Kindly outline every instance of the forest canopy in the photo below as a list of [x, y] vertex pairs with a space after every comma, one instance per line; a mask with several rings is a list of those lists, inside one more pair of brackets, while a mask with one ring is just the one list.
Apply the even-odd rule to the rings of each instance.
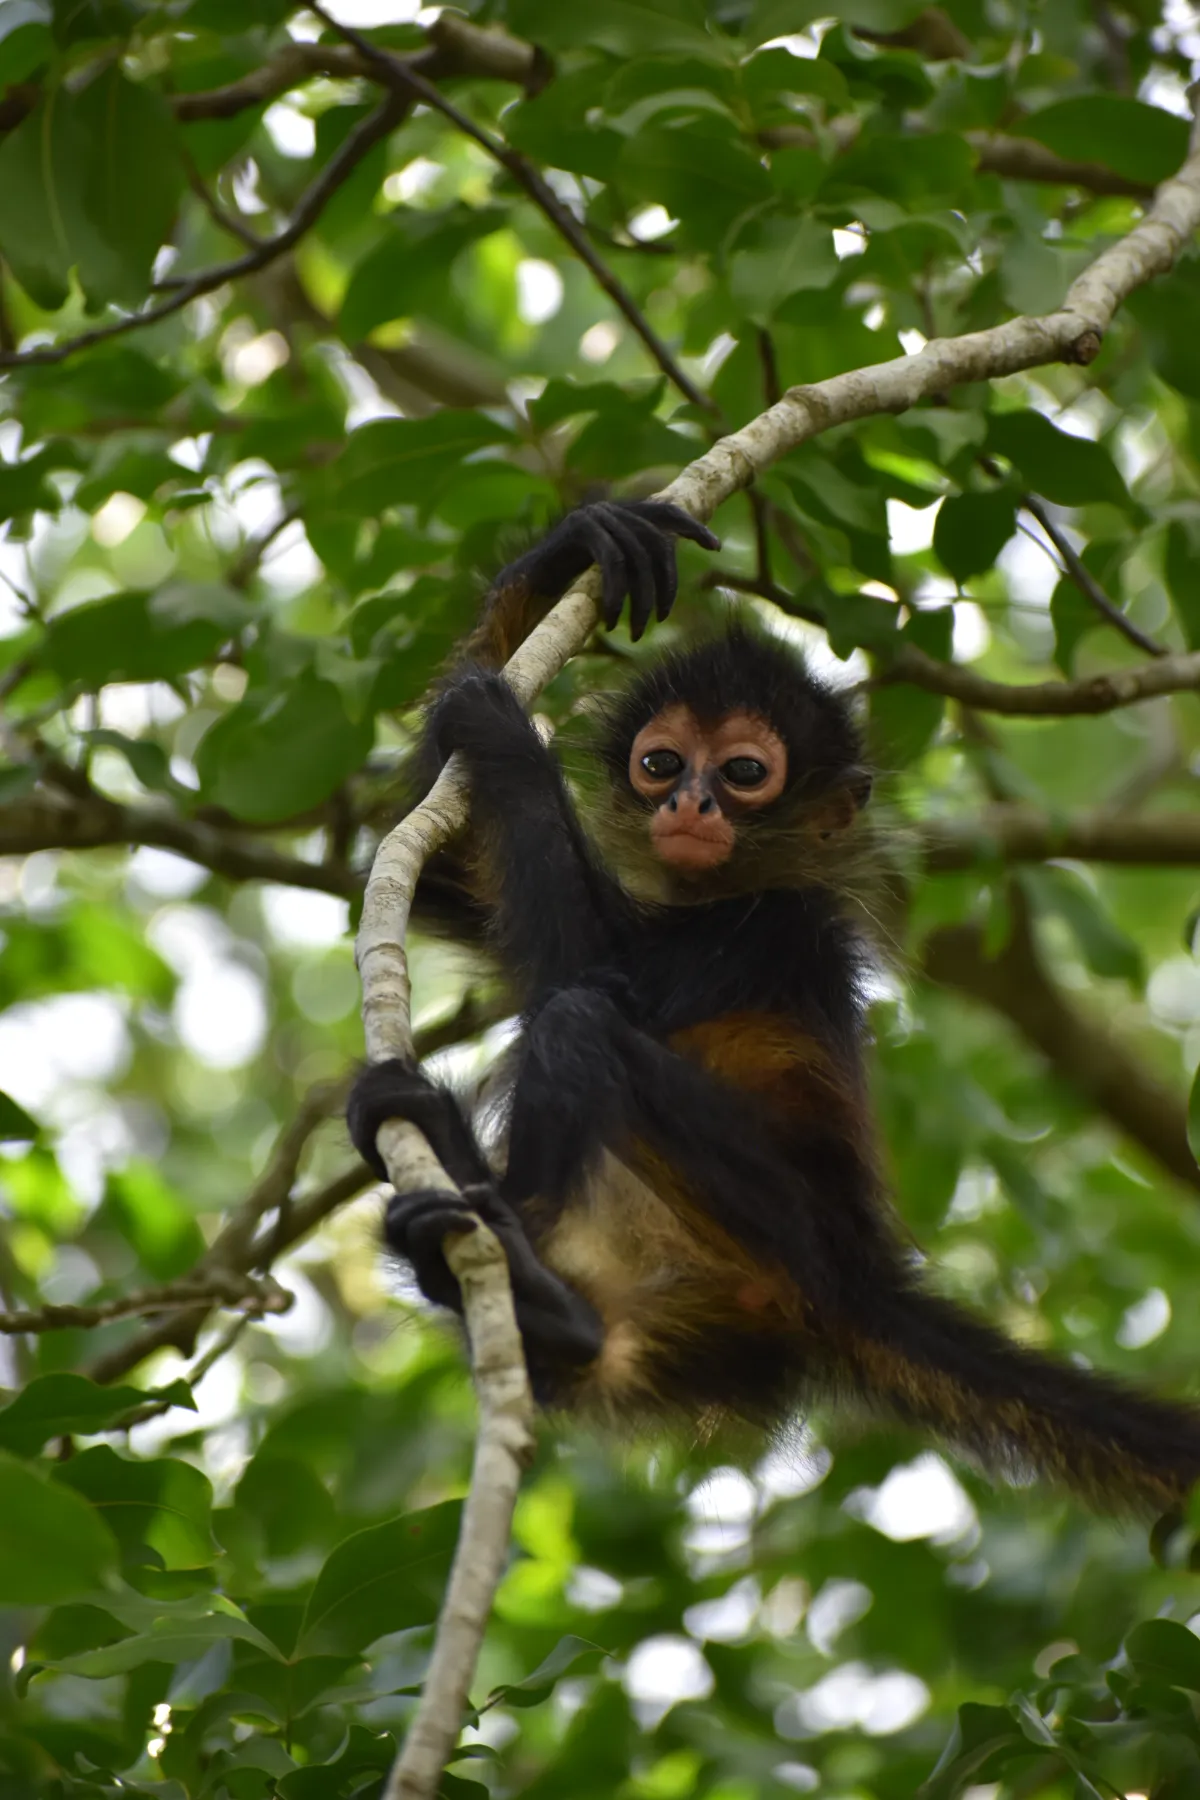
[[[1188, 3], [859, 0], [831, 17], [801, 0], [496, 0], [455, 11], [351, 0], [317, 13], [282, 0], [4, 0], [0, 36], [0, 1800], [376, 1800], [422, 1685], [470, 1466], [475, 1410], [462, 1352], [378, 1252], [380, 1193], [340, 1121], [362, 1034], [352, 938], [375, 845], [395, 819], [422, 695], [505, 558], [582, 499], [655, 494], [770, 410], [807, 421], [720, 493], [717, 557], [681, 545], [681, 602], [645, 645], [599, 629], [535, 700], [575, 774], [580, 717], [650, 651], [744, 608], [857, 695], [870, 739], [890, 871], [872, 987], [873, 1085], [895, 1205], [940, 1285], [1018, 1337], [1181, 1398], [1200, 1392], [1200, 1036], [1200, 155], [1188, 91], [1200, 71], [1200, 15]], [[540, 1430], [460, 1749], [440, 1791], [450, 1799], [941, 1800], [1189, 1800], [1200, 1793], [1200, 1513], [1146, 1525], [1097, 1520], [1047, 1489], [994, 1485], [911, 1434], [819, 1412], [775, 1445], [614, 1444], [560, 1423]], [[486, 976], [459, 953], [413, 938], [416, 1044], [448, 1076], [478, 1075], [512, 1029]], [[1118, 274], [1101, 329], [1061, 327], [1097, 258]]]

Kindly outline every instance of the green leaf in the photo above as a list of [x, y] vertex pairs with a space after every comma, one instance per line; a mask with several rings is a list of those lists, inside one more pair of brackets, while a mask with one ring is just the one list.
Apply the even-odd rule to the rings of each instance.
[[169, 230], [183, 182], [172, 117], [163, 97], [147, 86], [128, 81], [114, 62], [77, 94], [60, 85], [47, 93], [28, 117], [0, 143], [0, 243], [18, 281], [39, 304], [55, 311], [65, 301], [72, 269], [89, 300], [135, 304], [146, 294], [153, 258]]
[[460, 203], [442, 210], [423, 212], [401, 208], [388, 216], [384, 233], [353, 271], [342, 306], [340, 328], [348, 342], [365, 336], [376, 326], [389, 321], [423, 314], [435, 317], [446, 296], [453, 262], [465, 247], [504, 225], [508, 215], [498, 207], [474, 208]]
[[[395, 1757], [396, 1749], [395, 1740], [389, 1735], [377, 1736], [360, 1724], [351, 1724], [345, 1744], [334, 1759], [319, 1766], [294, 1770], [278, 1780], [277, 1789], [280, 1800], [331, 1800], [331, 1796], [368, 1794], [378, 1786], [370, 1777], [386, 1775]], [[438, 1784], [439, 1800], [450, 1792], [445, 1785], [447, 1778], [444, 1772]], [[480, 1787], [479, 1793], [482, 1797], [489, 1791]]]
[[1150, 1619], [1136, 1625], [1126, 1637], [1124, 1647], [1130, 1662], [1140, 1675], [1161, 1678], [1176, 1686], [1200, 1693], [1200, 1639], [1184, 1625], [1165, 1619]]
[[31, 1457], [52, 1439], [76, 1434], [95, 1435], [133, 1409], [149, 1401], [164, 1400], [196, 1410], [187, 1383], [179, 1379], [160, 1390], [144, 1391], [128, 1386], [101, 1386], [79, 1374], [65, 1371], [36, 1377], [7, 1405], [0, 1409], [0, 1449]]
[[1058, 430], [1045, 415], [1031, 410], [989, 414], [988, 419], [988, 447], [1012, 461], [1028, 487], [1054, 504], [1080, 506], [1103, 499], [1128, 510], [1134, 504], [1107, 448], [1099, 442]]
[[206, 798], [248, 821], [269, 822], [305, 812], [325, 800], [364, 760], [374, 740], [373, 719], [350, 720], [336, 685], [318, 678], [310, 669], [285, 688], [253, 691], [207, 732], [196, 753], [196, 766]]
[[8, 1093], [0, 1090], [0, 1142], [36, 1141], [41, 1136], [41, 1127]]
[[707, 112], [685, 123], [646, 125], [623, 145], [616, 178], [628, 191], [662, 207], [685, 224], [692, 241], [715, 249], [738, 217], [770, 198], [771, 180], [760, 159], [751, 153], [731, 122]]
[[1164, 572], [1174, 611], [1182, 628], [1186, 644], [1190, 650], [1200, 649], [1200, 517], [1191, 517], [1186, 520], [1174, 519], [1167, 527]]
[[22, 82], [45, 62], [53, 51], [53, 39], [50, 27], [52, 18], [49, 0], [9, 0], [0, 10], [0, 92], [11, 85]]
[[723, 59], [721, 42], [707, 30], [704, 0], [590, 0], [586, 10], [561, 5], [560, 0], [511, 0], [506, 14], [512, 32], [552, 50], [580, 47], [598, 47], [620, 57], [693, 55], [712, 60]]
[[512, 432], [480, 412], [447, 408], [423, 419], [374, 419], [352, 433], [340, 458], [322, 478], [322, 492], [333, 509], [369, 516], [397, 504], [427, 505], [463, 459], [487, 447], [512, 441]]
[[503, 117], [508, 142], [535, 160], [598, 180], [606, 180], [613, 172], [623, 141], [621, 134], [594, 115], [607, 83], [607, 70], [590, 63], [580, 70], [559, 72], [541, 93], [508, 109]]
[[920, 1789], [921, 1800], [956, 1800], [970, 1780], [987, 1763], [990, 1773], [997, 1773], [1012, 1757], [1030, 1754], [1028, 1742], [1008, 1708], [969, 1702], [959, 1706], [954, 1730], [932, 1774]]
[[[110, 1645], [61, 1658], [55, 1666], [65, 1671], [94, 1679], [123, 1674], [149, 1663], [174, 1664], [196, 1661], [219, 1645], [241, 1642], [249, 1644], [267, 1659], [280, 1662], [284, 1659], [269, 1639], [238, 1612], [231, 1602], [216, 1597], [218, 1609], [191, 1617], [168, 1610], [164, 1602], [162, 1615], [145, 1628]], [[110, 1609], [120, 1618], [127, 1608], [110, 1603]], [[214, 1605], [213, 1598], [202, 1598], [199, 1604]], [[87, 1517], [95, 1519], [96, 1515], [87, 1507]], [[68, 1491], [59, 1487], [56, 1491], [67, 1497]]]
[[1019, 135], [1032, 137], [1065, 158], [1098, 162], [1132, 180], [1154, 185], [1179, 169], [1187, 153], [1188, 121], [1155, 105], [1117, 94], [1078, 95], [1056, 102], [1015, 122], [1011, 129]]
[[730, 287], [733, 298], [746, 317], [765, 323], [788, 295], [804, 289], [825, 288], [837, 277], [839, 264], [828, 225], [813, 219], [774, 218], [764, 222], [754, 234], [754, 247], [738, 250], [730, 260]]
[[486, 1704], [488, 1708], [500, 1704], [521, 1708], [539, 1704], [552, 1692], [559, 1679], [571, 1668], [586, 1659], [603, 1657], [608, 1653], [604, 1648], [574, 1635], [569, 1635], [562, 1638], [536, 1668], [520, 1681], [499, 1686], [489, 1693]]
[[461, 1508], [459, 1502], [446, 1502], [356, 1533], [335, 1548], [323, 1567], [307, 1606], [297, 1650], [300, 1655], [356, 1653], [385, 1634], [435, 1621], [457, 1540]]
[[1016, 531], [1016, 497], [1010, 489], [1002, 488], [986, 493], [967, 493], [949, 497], [942, 503], [934, 528], [933, 549], [945, 568], [960, 585], [971, 576], [991, 569], [1000, 552]]
[[90, 162], [81, 196], [88, 219], [106, 249], [105, 265], [93, 272], [81, 264], [80, 281], [89, 297], [111, 299], [133, 306], [145, 296], [155, 255], [168, 236], [184, 186], [184, 173], [173, 116], [165, 97], [148, 84], [128, 81], [115, 62], [88, 84], [78, 99], [78, 118], [89, 138]]
[[155, 593], [129, 592], [86, 603], [51, 618], [40, 659], [65, 681], [78, 681], [87, 687], [98, 687], [110, 681], [145, 681], [175, 677], [212, 658], [251, 614], [247, 603], [220, 583], [171, 582]]
[[1145, 973], [1142, 955], [1135, 943], [1114, 925], [1095, 894], [1082, 877], [1064, 869], [1031, 868], [1020, 871], [1018, 878], [1039, 911], [1058, 915], [1069, 928], [1089, 968], [1097, 975], [1112, 979], [1125, 979], [1138, 988], [1144, 983]]
[[108, 1173], [102, 1203], [95, 1216], [96, 1226], [115, 1230], [132, 1247], [142, 1268], [155, 1281], [170, 1281], [194, 1265], [204, 1250], [204, 1240], [191, 1207], [168, 1185], [157, 1165], [133, 1159], [119, 1170]]
[[1189, 1146], [1196, 1161], [1200, 1164], [1200, 1068], [1193, 1079], [1189, 1096], [1187, 1122], [1187, 1130]]
[[117, 1567], [117, 1545], [108, 1527], [81, 1497], [46, 1479], [26, 1463], [0, 1451], [0, 1606], [48, 1605], [89, 1595], [114, 1581]]
[[109, 1525], [126, 1561], [145, 1563], [149, 1550], [156, 1565], [170, 1570], [202, 1568], [212, 1563], [217, 1550], [210, 1531], [212, 1487], [201, 1471], [177, 1459], [136, 1460], [119, 1456], [111, 1446], [98, 1445], [57, 1466], [54, 1479], [84, 1496]]

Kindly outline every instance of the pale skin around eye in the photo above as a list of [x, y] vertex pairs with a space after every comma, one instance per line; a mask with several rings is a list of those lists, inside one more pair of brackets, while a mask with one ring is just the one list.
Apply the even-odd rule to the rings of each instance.
[[771, 803], [782, 793], [787, 779], [787, 751], [780, 737], [763, 719], [744, 710], [730, 713], [714, 725], [703, 725], [686, 705], [669, 706], [638, 733], [630, 750], [629, 778], [634, 790], [657, 805], [650, 828], [653, 845], [664, 862], [685, 872], [700, 872], [720, 866], [733, 851], [737, 818]]

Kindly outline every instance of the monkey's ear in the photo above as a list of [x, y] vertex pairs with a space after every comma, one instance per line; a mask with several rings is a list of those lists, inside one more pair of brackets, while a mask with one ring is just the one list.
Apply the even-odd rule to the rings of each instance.
[[813, 826], [820, 838], [829, 839], [853, 825], [860, 811], [870, 798], [872, 787], [872, 777], [866, 770], [853, 769], [847, 779], [818, 803], [812, 816]]

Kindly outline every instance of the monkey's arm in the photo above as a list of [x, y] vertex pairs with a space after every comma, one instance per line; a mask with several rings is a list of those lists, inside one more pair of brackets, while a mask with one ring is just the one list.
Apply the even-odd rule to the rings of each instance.
[[481, 893], [489, 909], [491, 936], [503, 964], [528, 996], [577, 978], [582, 969], [611, 953], [614, 937], [629, 909], [621, 888], [594, 859], [576, 818], [559, 767], [501, 676], [465, 668], [443, 693], [431, 713], [427, 731], [440, 759], [457, 750], [464, 758], [469, 782], [472, 829], [481, 865]]
[[609, 630], [617, 624], [626, 594], [630, 596], [630, 629], [635, 641], [643, 634], [652, 616], [661, 621], [667, 617], [675, 599], [677, 578], [673, 538], [685, 537], [708, 549], [719, 549], [719, 542], [707, 528], [673, 505], [652, 501], [599, 502], [575, 509], [530, 550], [503, 570], [489, 592], [480, 622], [464, 645], [464, 658], [494, 669], [504, 665], [554, 603], [594, 563], [600, 567], [603, 583], [602, 616]]

